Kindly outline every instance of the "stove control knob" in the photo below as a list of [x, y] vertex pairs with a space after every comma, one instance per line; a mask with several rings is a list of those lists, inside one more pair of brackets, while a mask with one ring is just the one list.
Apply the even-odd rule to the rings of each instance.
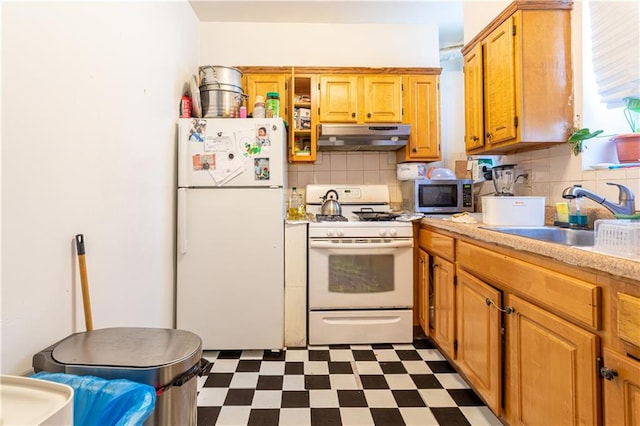
[[329, 237], [334, 237], [334, 231], [330, 229], [329, 228], [326, 232], [326, 236]]
[[388, 230], [384, 229], [381, 229], [379, 232], [380, 236], [384, 237], [387, 236], [388, 236]]
[[336, 236], [339, 237], [343, 237], [344, 235], [344, 231], [340, 229], [341, 230], [337, 230], [336, 232]]
[[389, 232], [389, 236], [393, 237], [397, 236], [397, 230], [393, 229], [390, 229]]

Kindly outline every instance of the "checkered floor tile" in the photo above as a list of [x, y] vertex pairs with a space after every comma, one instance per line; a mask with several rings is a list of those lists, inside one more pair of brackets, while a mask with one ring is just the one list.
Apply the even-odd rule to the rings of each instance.
[[501, 425], [499, 421], [462, 379], [429, 340], [416, 340], [411, 344], [336, 345], [288, 349], [282, 352], [260, 351], [204, 351], [204, 357], [213, 363], [210, 375], [198, 379], [198, 425], [257, 425], [261, 426], [282, 425], [324, 425], [328, 426], [371, 425], [397, 426], [404, 425]]

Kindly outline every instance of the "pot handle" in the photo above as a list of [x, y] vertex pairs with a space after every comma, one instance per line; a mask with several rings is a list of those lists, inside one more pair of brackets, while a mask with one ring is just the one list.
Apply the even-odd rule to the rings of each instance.
[[332, 189], [328, 191], [327, 192], [323, 198], [323, 200], [329, 199], [328, 198], [330, 193], [336, 194], [335, 195], [335, 200], [337, 201], [339, 199], [337, 191], [336, 191]]

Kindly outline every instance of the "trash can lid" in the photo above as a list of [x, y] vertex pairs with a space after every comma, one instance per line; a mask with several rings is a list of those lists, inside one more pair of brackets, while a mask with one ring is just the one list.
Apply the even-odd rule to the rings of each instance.
[[183, 330], [156, 328], [135, 328], [125, 327], [100, 329], [73, 334], [57, 344], [53, 350], [52, 356], [55, 361], [64, 364], [144, 368], [168, 365], [193, 357], [200, 358], [202, 343], [200, 337], [191, 332]]

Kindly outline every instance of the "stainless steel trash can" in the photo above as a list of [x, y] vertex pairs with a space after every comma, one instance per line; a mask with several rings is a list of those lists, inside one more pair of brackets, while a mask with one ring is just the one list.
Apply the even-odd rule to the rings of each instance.
[[199, 336], [190, 331], [158, 328], [106, 328], [74, 334], [33, 355], [33, 370], [84, 376], [92, 376], [108, 379], [125, 379], [153, 386], [157, 394], [155, 409], [151, 416], [145, 421], [145, 425], [197, 425], [197, 376], [207, 373], [212, 365], [202, 357], [202, 342]]

